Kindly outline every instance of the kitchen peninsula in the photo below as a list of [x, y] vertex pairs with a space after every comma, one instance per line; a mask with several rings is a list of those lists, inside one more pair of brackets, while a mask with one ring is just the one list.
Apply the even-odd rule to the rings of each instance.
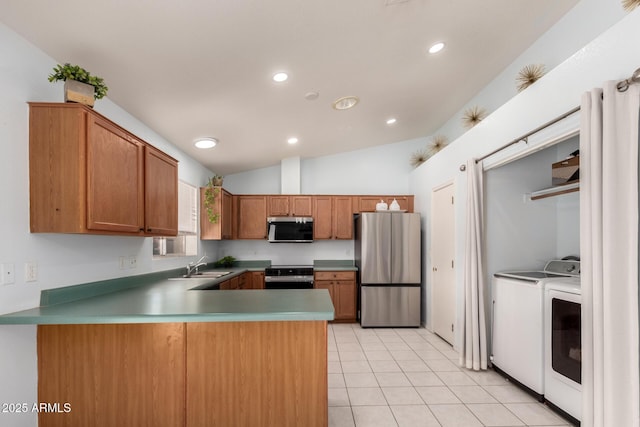
[[[327, 321], [334, 318], [333, 306], [327, 290], [189, 290], [221, 279], [198, 279], [170, 280], [177, 275], [172, 272], [151, 274], [109, 281], [118, 289], [118, 281], [127, 281], [120, 289], [110, 293], [90, 296], [92, 289], [105, 288], [91, 284], [51, 290], [42, 298], [56, 303], [0, 316], [0, 324], [38, 324], [38, 402], [69, 404], [70, 412], [40, 412], [39, 426], [131, 425], [176, 426], [253, 426], [286, 425], [327, 426]], [[230, 276], [242, 274], [247, 270], [233, 269]]]

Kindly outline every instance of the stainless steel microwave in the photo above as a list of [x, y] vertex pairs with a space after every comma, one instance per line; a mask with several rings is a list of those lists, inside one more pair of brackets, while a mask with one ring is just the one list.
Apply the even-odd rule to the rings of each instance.
[[268, 242], [273, 243], [287, 242], [294, 243], [308, 243], [313, 242], [313, 217], [267, 217], [268, 233]]

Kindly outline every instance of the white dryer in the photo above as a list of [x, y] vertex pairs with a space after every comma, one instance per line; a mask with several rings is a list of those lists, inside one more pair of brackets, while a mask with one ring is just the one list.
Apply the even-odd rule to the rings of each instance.
[[555, 280], [545, 286], [545, 401], [576, 420], [581, 421], [582, 390], [581, 383], [581, 361], [582, 357], [581, 338], [581, 289], [579, 277]]
[[545, 387], [544, 364], [544, 304], [545, 286], [553, 281], [570, 277], [579, 277], [580, 263], [574, 260], [553, 260], [548, 262], [543, 271], [524, 271], [502, 272], [494, 274], [492, 293], [492, 352], [491, 359], [494, 369], [508, 376], [537, 396], [540, 401], [544, 401]]

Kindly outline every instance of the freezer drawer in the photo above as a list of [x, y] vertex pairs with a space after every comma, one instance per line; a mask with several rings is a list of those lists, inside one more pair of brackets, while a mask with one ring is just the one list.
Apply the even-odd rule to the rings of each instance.
[[421, 303], [420, 286], [405, 286], [391, 285], [389, 286], [361, 286], [361, 304], [360, 323], [362, 327], [420, 327]]

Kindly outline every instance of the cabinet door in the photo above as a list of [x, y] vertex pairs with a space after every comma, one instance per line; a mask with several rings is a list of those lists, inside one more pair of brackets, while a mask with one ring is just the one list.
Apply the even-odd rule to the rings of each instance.
[[313, 215], [314, 219], [314, 239], [331, 239], [333, 236], [333, 223], [332, 219], [333, 211], [333, 198], [330, 196], [314, 196], [314, 211]]
[[290, 197], [287, 195], [276, 195], [272, 196], [268, 196], [268, 216], [288, 216], [290, 209], [289, 205]]
[[233, 230], [232, 226], [233, 222], [233, 203], [232, 196], [230, 193], [223, 189], [221, 202], [222, 202], [221, 214], [222, 234], [222, 239], [233, 239]]
[[[98, 117], [90, 115], [88, 120], [87, 159], [87, 229], [133, 233], [138, 233], [144, 228], [143, 149], [143, 144], [112, 124]], [[177, 204], [176, 207], [176, 227], [177, 225]]]
[[212, 213], [218, 214], [218, 218], [217, 222], [212, 223], [209, 219], [208, 213], [204, 205], [204, 201], [206, 197], [206, 186], [200, 189], [200, 236], [201, 240], [209, 240], [232, 239], [232, 195], [220, 187], [214, 187], [213, 191], [215, 192], [212, 209]]
[[337, 304], [335, 304], [335, 320], [351, 320], [355, 321], [356, 317], [356, 286], [355, 281], [334, 281], [334, 293], [336, 296]]
[[264, 289], [264, 272], [260, 271], [255, 271], [257, 272], [251, 272], [252, 278], [251, 282], [252, 282], [251, 288], [254, 289]]
[[353, 238], [353, 224], [352, 201], [352, 197], [342, 196], [335, 196], [333, 199], [333, 207], [332, 211], [333, 221], [333, 237], [336, 239], [345, 239], [349, 240]]
[[153, 147], [145, 146], [145, 234], [175, 236], [178, 232], [178, 170], [176, 161]]
[[308, 217], [312, 216], [312, 196], [291, 196], [290, 203], [290, 212], [292, 216]]
[[267, 209], [266, 200], [266, 196], [260, 196], [250, 195], [248, 196], [237, 196], [236, 202], [237, 204], [237, 219], [238, 223], [237, 234], [237, 239], [266, 239], [267, 235], [266, 215]]
[[376, 204], [382, 202], [380, 201], [388, 196], [379, 197], [381, 196], [359, 196], [357, 205], [358, 207], [357, 212], [375, 212], [376, 208]]
[[334, 312], [338, 311], [337, 310], [336, 308], [337, 304], [336, 298], [334, 294], [334, 285], [332, 281], [316, 280], [314, 284], [314, 288], [319, 289], [327, 289], [330, 295], [332, 302], [334, 306]]
[[398, 202], [401, 210], [405, 210], [408, 212], [413, 212], [413, 196], [386, 196], [384, 200], [390, 206], [394, 199]]

